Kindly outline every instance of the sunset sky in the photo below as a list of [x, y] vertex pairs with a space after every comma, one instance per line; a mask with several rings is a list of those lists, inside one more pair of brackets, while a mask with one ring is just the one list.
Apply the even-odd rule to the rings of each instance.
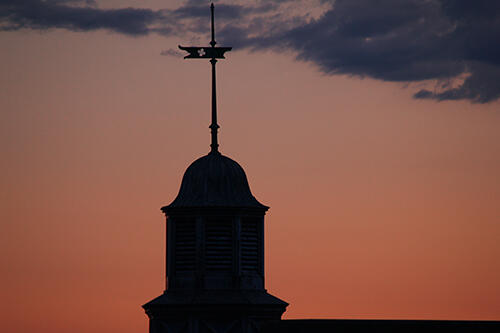
[[[500, 2], [455, 0], [388, 0], [288, 1], [215, 1], [217, 46], [234, 46], [217, 65], [220, 151], [240, 163], [246, 172], [253, 193], [259, 201], [271, 207], [266, 216], [266, 289], [290, 304], [284, 318], [347, 318], [500, 320], [500, 42]], [[206, 46], [210, 40], [209, 1], [115, 0], [0, 0], [0, 261], [0, 332], [147, 332], [148, 322], [141, 305], [164, 292], [165, 222], [159, 207], [170, 203], [177, 194], [184, 171], [193, 160], [209, 152], [210, 92], [210, 66], [207, 60], [184, 60], [176, 45]]]

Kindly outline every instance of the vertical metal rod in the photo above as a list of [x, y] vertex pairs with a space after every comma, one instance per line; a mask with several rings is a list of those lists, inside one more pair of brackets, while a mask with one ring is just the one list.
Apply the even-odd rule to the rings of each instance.
[[217, 123], [217, 113], [216, 90], [216, 64], [217, 60], [213, 58], [209, 61], [212, 65], [212, 110], [211, 115], [212, 121], [210, 126], [211, 132], [211, 153], [218, 153], [218, 141], [217, 134], [219, 127]]
[[[216, 65], [217, 61], [214, 57], [210, 61], [212, 68], [212, 110], [211, 115], [212, 121], [210, 126], [211, 130], [211, 153], [218, 153], [218, 141], [217, 134], [219, 127], [217, 123], [217, 113], [216, 90]], [[213, 48], [216, 44], [215, 38], [214, 17], [214, 5], [215, 4], [211, 3], [211, 39], [210, 44]]]

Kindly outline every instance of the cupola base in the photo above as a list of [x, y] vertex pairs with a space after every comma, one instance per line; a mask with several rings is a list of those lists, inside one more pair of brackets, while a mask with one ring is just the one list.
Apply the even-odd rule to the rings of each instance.
[[209, 290], [200, 292], [178, 291], [168, 291], [143, 306], [150, 320], [149, 333], [259, 333], [263, 324], [280, 320], [288, 304], [263, 290], [252, 291], [230, 290]]

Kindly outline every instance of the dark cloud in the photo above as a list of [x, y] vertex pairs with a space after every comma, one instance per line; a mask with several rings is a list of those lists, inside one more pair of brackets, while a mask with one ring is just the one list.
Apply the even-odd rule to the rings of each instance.
[[[414, 98], [444, 100], [469, 100], [473, 102], [486, 103], [500, 98], [500, 2], [484, 0], [473, 1], [465, 0], [337, 0], [321, 17], [283, 29], [269, 21], [265, 30], [260, 36], [250, 36], [244, 26], [230, 22], [221, 32], [222, 37], [238, 46], [258, 49], [290, 50], [296, 52], [298, 59], [315, 63], [326, 74], [344, 74], [362, 77], [369, 77], [386, 81], [413, 82], [433, 80], [439, 83], [464, 79], [459, 86], [437, 84], [434, 90], [423, 89], [415, 94]], [[291, 21], [281, 18], [281, 24]]]
[[500, 67], [487, 64], [475, 63], [469, 70], [469, 76], [457, 87], [450, 87], [441, 91], [432, 91], [425, 89], [419, 90], [414, 96], [415, 98], [424, 99], [435, 99], [440, 101], [447, 100], [454, 100], [467, 99], [473, 102], [481, 103], [485, 103], [497, 100], [500, 96], [499, 80], [500, 76]]
[[[196, 5], [186, 5], [179, 8], [171, 12], [171, 15], [180, 18], [210, 18], [210, 12], [206, 4], [202, 5]], [[244, 14], [248, 14], [243, 11], [246, 7], [239, 5], [227, 5], [221, 4], [217, 6], [217, 18], [220, 19], [230, 18], [231, 19], [237, 19], [241, 18]]]
[[[500, 42], [500, 1], [482, 0], [332, 0], [261, 0], [232, 2], [231, 4], [217, 3], [217, 39], [219, 43], [255, 51], [271, 49], [277, 52], [293, 51], [298, 60], [315, 63], [324, 73], [368, 77], [385, 81], [432, 83], [433, 87], [418, 91], [413, 97], [421, 99], [450, 100], [469, 100], [473, 102], [484, 103], [500, 99]], [[156, 32], [165, 35], [176, 35], [185, 40], [209, 39], [209, 20], [208, 1], [190, 0], [177, 9], [156, 11], [136, 8], [112, 9], [100, 9], [94, 1], [74, 0], [0, 0], [0, 30], [61, 28], [78, 31], [104, 29], [135, 36]], [[314, 1], [316, 7], [308, 5]]]
[[95, 1], [59, 0], [0, 0], [0, 30], [39, 29], [61, 28], [76, 31], [86, 31], [100, 29], [106, 29], [125, 34], [132, 35], [145, 35], [151, 31], [151, 25], [163, 18], [160, 12], [156, 12], [149, 9], [139, 9], [131, 8], [103, 10], [95, 7]]

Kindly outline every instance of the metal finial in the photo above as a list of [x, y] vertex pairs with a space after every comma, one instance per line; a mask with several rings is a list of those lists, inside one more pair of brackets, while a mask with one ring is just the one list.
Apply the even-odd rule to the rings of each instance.
[[211, 38], [210, 45], [213, 47], [215, 47], [216, 43], [215, 38], [214, 18], [214, 5], [212, 2], [210, 7], [211, 9]]
[[220, 127], [217, 123], [217, 114], [216, 91], [216, 67], [217, 59], [225, 59], [224, 53], [231, 50], [233, 47], [215, 47], [216, 43], [215, 38], [214, 13], [214, 4], [211, 2], [211, 39], [210, 43], [211, 47], [184, 47], [179, 45], [180, 49], [188, 52], [189, 54], [183, 58], [188, 59], [192, 58], [199, 59], [210, 59], [212, 70], [212, 94], [211, 117], [211, 124], [209, 127], [211, 130], [211, 153], [215, 153], [218, 154], [218, 130]]

